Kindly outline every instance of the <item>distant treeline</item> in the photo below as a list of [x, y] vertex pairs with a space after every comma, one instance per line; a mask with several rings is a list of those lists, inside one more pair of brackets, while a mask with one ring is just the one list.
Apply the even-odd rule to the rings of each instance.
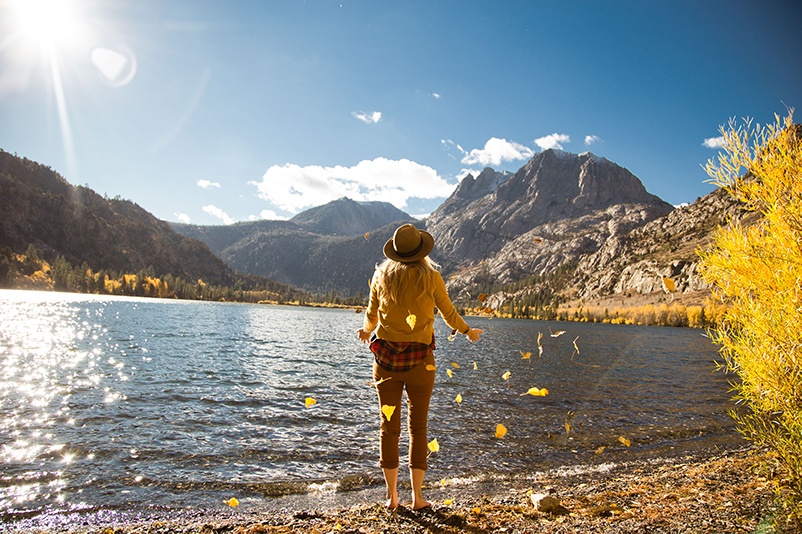
[[[326, 302], [323, 298], [265, 278], [243, 275], [237, 277], [232, 286], [211, 285], [201, 280], [189, 280], [169, 274], [156, 274], [152, 267], [133, 273], [125, 273], [104, 269], [96, 270], [85, 262], [74, 267], [60, 255], [48, 261], [39, 249], [31, 244], [24, 254], [15, 253], [8, 246], [0, 247], [0, 288], [51, 290], [80, 293], [218, 301], [249, 302], [254, 303], [261, 302], [302, 305]], [[334, 304], [343, 305], [358, 304], [347, 299], [337, 298]]]
[[710, 298], [704, 304], [687, 306], [679, 303], [668, 304], [664, 303], [632, 307], [608, 308], [592, 307], [564, 308], [531, 308], [514, 301], [504, 304], [496, 309], [480, 306], [473, 308], [461, 308], [462, 313], [495, 317], [563, 321], [637, 325], [709, 328], [720, 325], [726, 310], [725, 305]]

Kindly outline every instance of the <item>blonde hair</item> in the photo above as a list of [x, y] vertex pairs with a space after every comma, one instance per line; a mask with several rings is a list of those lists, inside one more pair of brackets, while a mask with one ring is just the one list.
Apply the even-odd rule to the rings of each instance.
[[417, 298], [418, 293], [411, 295], [407, 294], [408, 288], [413, 287], [421, 293], [431, 293], [434, 288], [433, 275], [440, 266], [427, 256], [415, 262], [399, 262], [388, 258], [377, 266], [371, 284], [380, 295], [384, 295], [390, 303], [401, 303], [405, 297]]

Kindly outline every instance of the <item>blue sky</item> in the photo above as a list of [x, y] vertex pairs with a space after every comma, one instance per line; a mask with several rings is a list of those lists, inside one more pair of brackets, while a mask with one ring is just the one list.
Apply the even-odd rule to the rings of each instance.
[[161, 219], [214, 225], [263, 218], [287, 218], [304, 209], [344, 196], [359, 200], [385, 200], [415, 216], [432, 212], [453, 190], [466, 172], [490, 168], [515, 171], [537, 152], [552, 147], [575, 153], [590, 151], [631, 170], [653, 194], [673, 204], [692, 202], [712, 190], [702, 167], [717, 151], [714, 140], [730, 118], [751, 117], [761, 124], [802, 105], [802, 55], [798, 41], [802, 3], [795, 0], [591, 1], [372, 1], [51, 0], [0, 0], [0, 148], [53, 167], [74, 185], [86, 185], [103, 195], [130, 199]]

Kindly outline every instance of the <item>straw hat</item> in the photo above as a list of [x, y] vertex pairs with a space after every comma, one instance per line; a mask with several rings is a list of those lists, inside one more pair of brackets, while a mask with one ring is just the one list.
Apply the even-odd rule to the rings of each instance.
[[387, 241], [384, 247], [384, 254], [387, 258], [404, 263], [417, 261], [425, 257], [432, 251], [434, 244], [434, 240], [431, 234], [425, 231], [419, 230], [412, 224], [404, 224], [397, 229], [391, 239]]

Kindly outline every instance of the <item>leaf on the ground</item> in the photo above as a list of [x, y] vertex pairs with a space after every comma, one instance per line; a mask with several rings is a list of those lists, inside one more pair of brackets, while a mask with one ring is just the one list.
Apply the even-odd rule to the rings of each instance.
[[428, 447], [429, 451], [434, 453], [439, 452], [440, 448], [439, 442], [435, 437], [433, 440], [428, 443]]
[[316, 399], [311, 397], [306, 397], [305, 402], [306, 408], [309, 408], [317, 403]]
[[231, 497], [231, 498], [223, 502], [229, 506], [233, 508], [238, 506], [239, 502], [237, 498], [235, 497]]
[[531, 357], [531, 352], [527, 351], [528, 352], [519, 351], [522, 357], [522, 359], [530, 359]]
[[496, 427], [495, 432], [495, 437], [499, 439], [503, 438], [506, 434], [507, 433], [507, 429], [503, 424], [499, 423]]
[[461, 394], [458, 393], [455, 399], [455, 400], [458, 404], [462, 404], [461, 403], [463, 399], [461, 395]]
[[629, 447], [631, 446], [631, 441], [625, 437], [623, 436], [619, 436], [618, 441], [624, 445], [624, 446]]
[[510, 371], [506, 371], [502, 376], [502, 377], [505, 381], [509, 380], [509, 379], [511, 375]]
[[548, 390], [545, 388], [540, 389], [536, 387], [532, 387], [525, 393], [521, 394], [521, 396], [527, 395], [538, 396], [544, 396], [548, 395]]
[[451, 369], [447, 369], [446, 372], [449, 378], [451, 378], [453, 377], [453, 373]]

